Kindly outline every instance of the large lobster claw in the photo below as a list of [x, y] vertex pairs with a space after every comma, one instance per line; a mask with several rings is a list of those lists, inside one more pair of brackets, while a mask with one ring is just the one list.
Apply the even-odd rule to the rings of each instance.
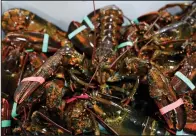
[[55, 73], [58, 69], [58, 68], [61, 64], [62, 66], [63, 58], [66, 55], [70, 55], [74, 57], [74, 54], [72, 48], [65, 46], [60, 49], [44, 63], [31, 77], [36, 78], [42, 78], [42, 82], [32, 81], [27, 81], [21, 82], [21, 83], [16, 90], [14, 96], [14, 101], [19, 104], [21, 103], [33, 93], [44, 81], [43, 80], [47, 80], [50, 77], [55, 74]]
[[[148, 80], [150, 87], [150, 95], [155, 101], [159, 109], [163, 109], [162, 108], [178, 101], [178, 99], [171, 85], [170, 85], [168, 80], [157, 68], [153, 67], [149, 70]], [[178, 106], [172, 110], [169, 111], [163, 115], [164, 118], [170, 129], [174, 129], [181, 130], [184, 128], [186, 121], [186, 113], [183, 105], [180, 105]]]

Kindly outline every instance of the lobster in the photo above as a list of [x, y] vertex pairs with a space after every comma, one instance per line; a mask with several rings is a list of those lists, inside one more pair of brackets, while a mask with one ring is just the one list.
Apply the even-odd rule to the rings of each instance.
[[[168, 134], [168, 131], [173, 134], [177, 131], [184, 129], [186, 132], [193, 131], [194, 124], [194, 110], [186, 105], [194, 103], [183, 95], [181, 97], [174, 86], [183, 86], [187, 92], [188, 90], [187, 86], [182, 83], [176, 84], [176, 80], [172, 83], [173, 73], [182, 68], [182, 72], [192, 70], [194, 60], [195, 14], [195, 6], [189, 6], [179, 17], [181, 20], [170, 25], [157, 30], [153, 28], [154, 23], [150, 25], [145, 22], [132, 24], [121, 31], [123, 22], [123, 13], [117, 6], [107, 6], [90, 13], [88, 17], [92, 24], [90, 26], [86, 19], [81, 23], [74, 21], [70, 23], [68, 34], [64, 36], [57, 34], [59, 30], [55, 27], [49, 28], [50, 24], [45, 21], [39, 22], [36, 15], [30, 12], [27, 12], [31, 18], [25, 27], [19, 23], [12, 27], [12, 23], [6, 24], [6, 14], [3, 15], [3, 29], [9, 32], [3, 44], [11, 44], [7, 47], [3, 45], [3, 51], [4, 61], [13, 63], [21, 57], [21, 61], [26, 57], [25, 61], [17, 62], [17, 66], [10, 70], [12, 72], [19, 71], [22, 65], [20, 79], [14, 95], [14, 104], [18, 105], [15, 112], [19, 115], [18, 122], [24, 121], [20, 127], [24, 132], [22, 134], [75, 134], [93, 134], [98, 135], [106, 133], [100, 130], [100, 123], [110, 134], [117, 135], [122, 135], [127, 132], [134, 133], [131, 129], [122, 126], [129, 123], [129, 118], [133, 126], [139, 126], [142, 134]], [[145, 120], [146, 116], [140, 116], [128, 105], [134, 105], [138, 101], [136, 97], [141, 85], [148, 85], [150, 97], [156, 104], [153, 110], [161, 109], [168, 105], [175, 103], [180, 98], [184, 103], [167, 113], [157, 112], [158, 115], [151, 115]], [[50, 36], [47, 56], [51, 56], [47, 59], [46, 55], [39, 54], [44, 37], [44, 31]], [[133, 47], [123, 46], [122, 48], [119, 44], [127, 41], [131, 42]], [[164, 123], [156, 122], [152, 116], [159, 117]], [[23, 52], [30, 47], [37, 52]], [[46, 111], [40, 109], [35, 105], [40, 105], [46, 109]], [[73, 36], [73, 31], [84, 29]], [[54, 130], [45, 129], [54, 125]], [[30, 57], [29, 61], [26, 65], [27, 60], [26, 53]], [[159, 11], [165, 14], [164, 8]], [[32, 21], [36, 22], [37, 28], [32, 23]], [[11, 10], [7, 13], [11, 14], [15, 12]], [[33, 33], [31, 28], [36, 29]], [[25, 10], [20, 9], [23, 14]], [[20, 38], [25, 39], [23, 43]], [[181, 56], [180, 60], [175, 58]], [[148, 46], [149, 42], [153, 47]], [[186, 55], [189, 58], [183, 59]], [[124, 33], [122, 38], [120, 33]], [[64, 46], [59, 49], [59, 45]], [[7, 70], [11, 65], [7, 65]], [[165, 58], [160, 61], [162, 56]], [[194, 82], [191, 77], [187, 76], [189, 78]], [[18, 47], [12, 44], [18, 44]], [[10, 55], [12, 53], [18, 56]], [[12, 62], [12, 56], [15, 57]], [[186, 26], [186, 32], [184, 35], [185, 28]], [[188, 104], [185, 104], [186, 99]]]
[[61, 46], [64, 46], [67, 41], [66, 37], [67, 35], [67, 33], [60, 29], [60, 28], [49, 22], [48, 22], [42, 18], [31, 12], [27, 10], [18, 8], [13, 8], [15, 9], [11, 9], [5, 12], [2, 17], [2, 29], [3, 29], [5, 33], [12, 32], [18, 32], [22, 31], [33, 32], [39, 32], [43, 34], [46, 33], [55, 41], [59, 42]]
[[162, 7], [157, 11], [148, 13], [141, 16], [137, 18], [139, 22], [145, 22], [149, 24], [151, 24], [155, 23], [154, 27], [156, 28], [154, 29], [159, 29], [171, 23], [173, 23], [180, 20], [186, 14], [188, 10], [192, 7], [193, 3], [189, 4], [190, 3], [171, 3], [173, 4], [168, 4], [163, 7]]

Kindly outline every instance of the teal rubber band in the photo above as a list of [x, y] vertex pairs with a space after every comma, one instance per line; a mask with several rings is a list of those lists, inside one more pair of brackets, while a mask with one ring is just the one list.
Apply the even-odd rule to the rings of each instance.
[[132, 24], [128, 21], [125, 22], [121, 25], [124, 26], [128, 26]]
[[177, 73], [176, 71], [175, 75], [187, 84], [187, 87], [188, 85], [190, 89], [193, 90], [195, 89], [195, 86], [185, 75], [178, 71]]
[[99, 128], [102, 133], [110, 134], [107, 132], [107, 131], [103, 126], [98, 123]]
[[84, 24], [83, 26], [82, 26], [78, 28], [68, 35], [68, 38], [71, 39], [76, 35], [82, 31], [87, 28]]
[[129, 41], [125, 42], [124, 42], [117, 46], [116, 50], [117, 52], [117, 49], [124, 48], [122, 47], [129, 46], [133, 46], [133, 42]]
[[11, 115], [13, 118], [14, 118], [19, 115], [16, 113], [17, 103], [15, 102], [14, 102]]
[[48, 34], [44, 34], [44, 38], [42, 48], [42, 52], [47, 52], [48, 51], [48, 47], [49, 35]]
[[92, 30], [94, 30], [94, 26], [90, 19], [89, 19], [87, 15], [86, 17], [85, 15], [84, 20], [91, 29]]
[[182, 130], [180, 131], [176, 131], [176, 135], [189, 135], [187, 134]]
[[33, 52], [35, 50], [31, 49], [27, 49], [24, 51], [29, 52]]
[[11, 120], [2, 120], [1, 122], [1, 126], [2, 128], [6, 127], [10, 127], [11, 125]]
[[136, 24], [139, 24], [139, 20], [137, 18], [132, 21]]

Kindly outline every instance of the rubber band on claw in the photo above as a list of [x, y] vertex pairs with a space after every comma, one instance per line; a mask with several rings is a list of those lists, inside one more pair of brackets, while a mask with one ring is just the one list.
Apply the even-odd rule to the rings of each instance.
[[66, 100], [66, 103], [69, 103], [75, 101], [77, 99], [88, 99], [90, 97], [86, 94], [83, 94], [79, 96], [75, 96], [71, 98]]
[[21, 82], [30, 81], [35, 81], [41, 83], [39, 84], [43, 84], [45, 81], [46, 80], [42, 77], [26, 77], [28, 78], [24, 78]]
[[132, 21], [136, 24], [139, 24], [139, 20], [137, 18]]
[[49, 35], [48, 34], [44, 34], [44, 36], [42, 48], [42, 52], [47, 52], [48, 51], [48, 47]]
[[125, 22], [121, 25], [124, 26], [128, 26], [132, 24], [128, 21], [126, 22]]
[[186, 133], [185, 133], [182, 129], [181, 131], [176, 131], [176, 135], [190, 135]]
[[68, 38], [71, 39], [76, 35], [81, 32], [85, 29], [88, 28], [84, 25], [78, 28], [68, 35]]
[[195, 85], [191, 82], [192, 81], [188, 79], [185, 75], [178, 71], [178, 72], [175, 73], [175, 75], [179, 78], [185, 83], [187, 84], [187, 87], [188, 85], [190, 89], [193, 90], [195, 89]]
[[1, 126], [2, 128], [6, 127], [10, 127], [11, 125], [11, 120], [2, 120], [1, 122]]
[[182, 105], [183, 104], [184, 104], [183, 100], [181, 98], [177, 100], [177, 101], [170, 104], [160, 109], [159, 110], [162, 115], [166, 114], [167, 113], [172, 110], [173, 110], [178, 107]]
[[86, 17], [85, 15], [84, 20], [91, 29], [92, 30], [94, 30], [94, 26], [90, 19], [89, 19], [87, 15]]
[[129, 41], [125, 42], [124, 42], [118, 45], [116, 49], [116, 50], [127, 46], [133, 46], [133, 42]]
[[27, 49], [24, 51], [29, 52], [33, 52], [35, 50], [31, 49]]
[[17, 105], [17, 104], [18, 103], [14, 102], [11, 114], [11, 116], [14, 118], [17, 116], [19, 115], [16, 113]]

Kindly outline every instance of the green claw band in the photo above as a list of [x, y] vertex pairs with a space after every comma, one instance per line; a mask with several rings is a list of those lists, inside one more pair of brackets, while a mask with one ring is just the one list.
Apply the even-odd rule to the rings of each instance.
[[185, 83], [187, 84], [187, 87], [188, 85], [190, 89], [193, 90], [195, 89], [195, 86], [185, 75], [178, 71], [178, 72], [175, 73], [175, 75], [179, 78]]
[[11, 125], [11, 120], [2, 120], [1, 122], [1, 126], [2, 128], [6, 127], [10, 127]]
[[92, 30], [94, 30], [94, 26], [90, 19], [89, 19], [87, 15], [86, 17], [85, 15], [84, 20], [91, 29]]
[[189, 135], [187, 134], [182, 130], [180, 131], [176, 131], [176, 135]]
[[24, 51], [29, 52], [33, 52], [35, 50], [31, 49], [27, 49]]
[[133, 46], [133, 42], [129, 41], [125, 42], [124, 42], [117, 46], [116, 50], [117, 52], [117, 49], [124, 48], [122, 47], [129, 46]]
[[124, 26], [128, 26], [132, 24], [128, 21], [125, 22], [121, 25]]
[[139, 20], [137, 18], [132, 21], [136, 24], [139, 24]]
[[47, 52], [48, 51], [48, 47], [49, 35], [48, 34], [44, 34], [44, 38], [42, 48], [42, 52]]
[[68, 38], [71, 39], [76, 35], [82, 31], [87, 28], [84, 24], [83, 26], [82, 26], [78, 28], [68, 35]]
[[15, 102], [14, 102], [11, 115], [13, 118], [14, 118], [19, 115], [16, 113], [17, 103]]

